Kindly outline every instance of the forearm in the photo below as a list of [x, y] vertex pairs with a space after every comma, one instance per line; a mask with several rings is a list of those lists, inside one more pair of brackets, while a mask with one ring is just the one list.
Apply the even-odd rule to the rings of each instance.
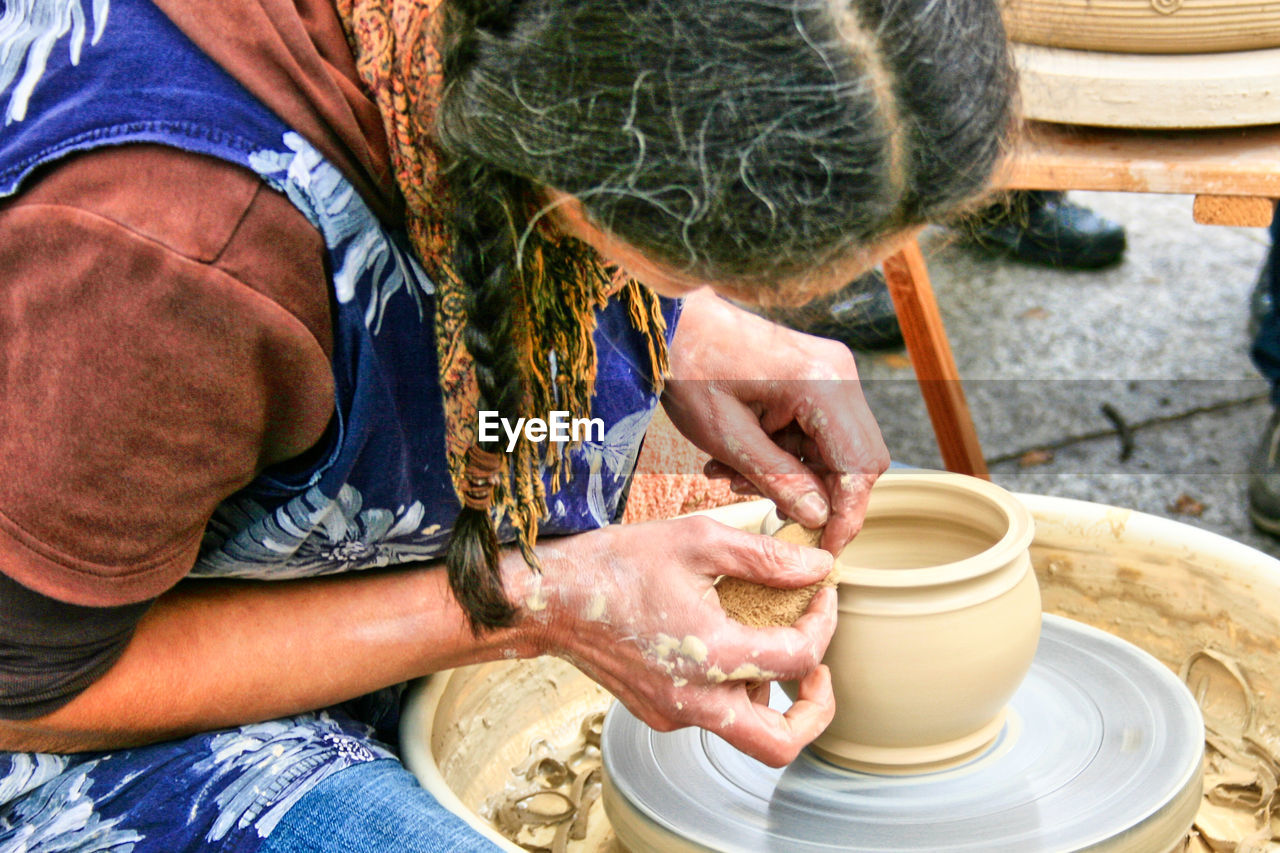
[[772, 326], [769, 322], [726, 301], [709, 288], [703, 288], [684, 297], [679, 320], [670, 347], [671, 365], [674, 379], [683, 379], [692, 366], [703, 362], [702, 352], [705, 347], [723, 345], [723, 340], [716, 340], [716, 332], [722, 332], [727, 328], [736, 330], [741, 323], [747, 323], [749, 331], [760, 333], [762, 326]]
[[[0, 750], [66, 752], [124, 747], [316, 709], [430, 672], [511, 654], [535, 654], [528, 631], [518, 626], [475, 637], [449, 591], [443, 569], [420, 566], [389, 572], [281, 582], [188, 582], [161, 596], [139, 624], [123, 655], [104, 676], [62, 708], [36, 720], [0, 722]], [[515, 554], [505, 556], [506, 574], [519, 580], [530, 571]]]

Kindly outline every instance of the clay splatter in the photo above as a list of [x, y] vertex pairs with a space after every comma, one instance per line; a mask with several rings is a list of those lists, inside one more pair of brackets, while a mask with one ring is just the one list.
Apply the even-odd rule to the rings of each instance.
[[531, 853], [567, 853], [571, 841], [581, 841], [586, 838], [592, 807], [600, 797], [602, 781], [600, 742], [604, 716], [603, 712], [592, 712], [582, 719], [576, 741], [558, 750], [552, 749], [544, 739], [535, 741], [526, 760], [512, 770], [513, 776], [522, 782], [516, 790], [504, 792], [490, 799], [482, 810], [502, 835]]

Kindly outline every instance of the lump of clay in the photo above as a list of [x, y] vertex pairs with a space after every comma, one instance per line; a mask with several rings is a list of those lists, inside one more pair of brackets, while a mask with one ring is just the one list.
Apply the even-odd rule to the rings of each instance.
[[[806, 610], [819, 589], [825, 586], [836, 586], [838, 573], [834, 567], [828, 576], [818, 583], [794, 589], [780, 589], [726, 576], [721, 579], [716, 587], [722, 607], [731, 618], [752, 627], [788, 626], [793, 624]], [[773, 534], [776, 539], [809, 547], [817, 547], [822, 533], [821, 529], [811, 530], [793, 522], [785, 525]]]

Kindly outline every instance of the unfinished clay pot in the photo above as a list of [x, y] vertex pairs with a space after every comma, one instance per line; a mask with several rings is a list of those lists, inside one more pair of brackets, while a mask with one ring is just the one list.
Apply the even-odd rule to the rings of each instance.
[[844, 766], [888, 772], [918, 772], [959, 762], [990, 744], [1003, 724], [1004, 708], [1032, 664], [1040, 631], [1040, 595], [1028, 552], [1035, 531], [1030, 512], [1008, 492], [984, 480], [944, 472], [891, 470], [874, 485], [863, 530], [838, 557], [840, 619], [824, 661], [832, 671], [837, 708], [834, 721], [812, 747], [821, 755]]
[[1280, 88], [1280, 47], [1215, 53], [1157, 55], [1072, 49], [1028, 44], [1014, 44], [1014, 55], [1019, 77], [1021, 110], [1024, 118], [1056, 123], [1106, 127], [1180, 130], [1265, 125], [1280, 122], [1280, 100], [1274, 96]]

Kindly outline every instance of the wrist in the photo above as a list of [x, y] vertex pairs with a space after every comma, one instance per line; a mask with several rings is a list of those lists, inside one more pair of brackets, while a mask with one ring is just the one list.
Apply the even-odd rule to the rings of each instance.
[[607, 596], [598, 586], [608, 574], [608, 566], [615, 527], [607, 527], [570, 536], [549, 538], [540, 542], [536, 549], [541, 567], [537, 572], [526, 564], [518, 550], [513, 550], [503, 558], [504, 587], [518, 612], [516, 625], [522, 642], [532, 655], [553, 655], [572, 658], [573, 651], [583, 640], [582, 632], [587, 623], [601, 621]]
[[[507, 634], [503, 643], [504, 650], [514, 649], [518, 657], [529, 658], [552, 653], [551, 612], [543, 574], [527, 563], [518, 547], [504, 550], [501, 559], [501, 569], [503, 588], [516, 611], [512, 626], [501, 630]], [[536, 550], [544, 566], [550, 556], [546, 547], [540, 545]]]

